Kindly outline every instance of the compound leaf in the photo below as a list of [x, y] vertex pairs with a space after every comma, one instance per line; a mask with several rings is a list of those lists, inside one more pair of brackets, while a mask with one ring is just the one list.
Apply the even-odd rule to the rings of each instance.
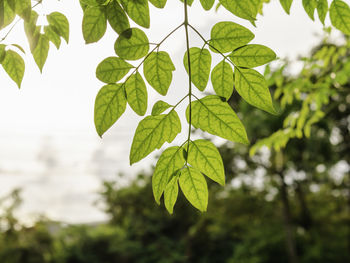
[[105, 59], [97, 66], [96, 73], [96, 77], [101, 81], [107, 83], [114, 83], [122, 79], [130, 70], [134, 66], [118, 57], [109, 57]]
[[127, 101], [128, 103], [134, 111], [136, 113], [141, 116], [142, 116], [146, 113], [147, 107], [147, 89], [144, 81], [141, 75], [137, 72], [136, 73], [132, 75], [126, 80], [125, 84], [125, 88], [127, 96]]
[[154, 104], [154, 105], [152, 109], [152, 113], [150, 113], [154, 116], [159, 115], [171, 107], [173, 106], [167, 103], [161, 100], [160, 100], [158, 101]]
[[229, 57], [233, 63], [237, 66], [242, 67], [252, 68], [263, 65], [274, 60], [276, 57], [276, 53], [269, 48], [265, 46], [256, 44], [250, 44], [252, 45], [247, 45], [233, 51], [229, 56]]
[[165, 206], [169, 213], [172, 214], [173, 212], [173, 208], [176, 202], [178, 195], [178, 176], [174, 176], [167, 185], [164, 192], [164, 200]]
[[17, 53], [11, 50], [7, 50], [4, 58], [2, 62], [2, 65], [4, 69], [10, 77], [18, 86], [20, 89], [21, 84], [24, 74], [25, 68], [25, 64], [23, 58]]
[[137, 60], [147, 55], [149, 48], [149, 42], [147, 37], [145, 33], [141, 30], [137, 28], [130, 28], [123, 32], [117, 39], [114, 46], [115, 51], [118, 56], [124, 59], [129, 60]]
[[116, 33], [120, 34], [124, 31], [130, 27], [129, 21], [127, 16], [122, 8], [119, 3], [115, 0], [113, 0], [108, 4], [107, 9], [107, 19], [110, 25], [114, 30]]
[[331, 5], [330, 8], [330, 17], [332, 25], [344, 33], [348, 35], [350, 35], [350, 7], [344, 2], [340, 0], [334, 0]]
[[233, 90], [234, 83], [233, 72], [231, 65], [223, 60], [214, 67], [211, 74], [211, 81], [214, 89], [217, 95], [223, 97], [227, 100], [231, 97]]
[[49, 24], [59, 35], [63, 37], [68, 44], [69, 41], [69, 24], [68, 20], [64, 14], [57, 12], [53, 12], [47, 16], [47, 21], [48, 19]]
[[148, 0], [120, 0], [120, 2], [126, 11], [129, 16], [134, 22], [143, 27], [148, 28], [150, 27], [150, 20], [149, 9]]

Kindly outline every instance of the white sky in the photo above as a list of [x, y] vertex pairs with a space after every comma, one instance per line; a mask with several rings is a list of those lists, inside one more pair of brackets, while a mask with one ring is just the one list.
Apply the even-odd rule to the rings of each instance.
[[[63, 44], [58, 52], [52, 44], [42, 76], [29, 53], [25, 56], [26, 70], [21, 91], [0, 68], [0, 197], [16, 186], [23, 186], [25, 203], [20, 214], [25, 218], [34, 213], [42, 213], [53, 219], [71, 222], [86, 222], [105, 219], [104, 215], [91, 205], [97, 197], [96, 192], [100, 186], [100, 178], [111, 178], [119, 172], [131, 173], [150, 166], [153, 161], [152, 157], [143, 160], [130, 170], [128, 163], [129, 148], [136, 125], [141, 118], [137, 116], [128, 108], [126, 113], [101, 140], [96, 134], [93, 121], [93, 113], [95, 96], [103, 84], [95, 78], [96, 65], [105, 58], [114, 55], [113, 45], [117, 36], [109, 27], [104, 38], [96, 44], [85, 45], [82, 37], [81, 28], [82, 13], [78, 1], [63, 0], [59, 1], [46, 1], [36, 10], [45, 14], [58, 10], [68, 17], [71, 29], [69, 45]], [[290, 16], [286, 15], [276, 0], [264, 8], [264, 16], [258, 18], [257, 28], [225, 11], [222, 7], [218, 13], [202, 11], [197, 0], [190, 10], [190, 22], [202, 32], [204, 36], [209, 37], [211, 25], [217, 21], [232, 21], [240, 23], [249, 28], [256, 36], [253, 42], [266, 45], [273, 49], [279, 57], [287, 57], [294, 58], [298, 55], [307, 53], [319, 38], [315, 34], [322, 35], [322, 26], [317, 18], [315, 23], [309, 19], [301, 6], [301, 1], [294, 1]], [[168, 0], [165, 10], [151, 8], [151, 30], [146, 30], [151, 42], [158, 42], [170, 31], [183, 21], [183, 7], [179, 0]], [[165, 100], [172, 103], [183, 97], [186, 91], [186, 74], [181, 63], [184, 51], [184, 33], [182, 28], [160, 48], [164, 50], [169, 50], [177, 69], [169, 93]], [[21, 23], [10, 35], [6, 43], [24, 43], [25, 39]], [[149, 96], [150, 104], [161, 97], [150, 89]], [[192, 46], [202, 46], [202, 42], [193, 34]], [[187, 127], [183, 125], [183, 135], [179, 136], [180, 140], [185, 138]], [[48, 166], [51, 157], [54, 161], [54, 165]]]

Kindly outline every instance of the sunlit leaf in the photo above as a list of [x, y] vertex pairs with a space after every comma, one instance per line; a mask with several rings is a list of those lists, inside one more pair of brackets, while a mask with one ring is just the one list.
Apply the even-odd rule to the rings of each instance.
[[147, 89], [144, 81], [141, 75], [137, 72], [136, 72], [127, 79], [125, 83], [125, 88], [127, 96], [127, 101], [128, 103], [134, 111], [136, 113], [141, 116], [142, 116], [146, 113], [147, 107], [148, 96], [147, 95]]
[[123, 78], [130, 70], [134, 66], [120, 58], [116, 57], [109, 57], [105, 59], [97, 66], [96, 73], [96, 77], [101, 81], [107, 83], [113, 83], [117, 82]]
[[211, 76], [211, 81], [214, 89], [217, 95], [223, 97], [227, 100], [231, 97], [233, 90], [234, 83], [233, 72], [231, 65], [223, 60], [220, 63], [216, 65], [212, 71]]
[[145, 33], [141, 30], [137, 28], [130, 28], [122, 33], [117, 39], [114, 47], [116, 54], [120, 57], [127, 60], [137, 60], [147, 55], [149, 48], [149, 42], [147, 37]]
[[15, 1], [15, 12], [20, 16], [26, 21], [30, 20], [31, 12], [31, 0], [19, 0]]
[[110, 25], [118, 34], [120, 34], [124, 31], [130, 27], [129, 21], [124, 11], [120, 5], [116, 0], [113, 0], [108, 4], [107, 9], [107, 18]]
[[2, 62], [2, 65], [4, 69], [10, 77], [18, 86], [20, 89], [21, 84], [24, 74], [25, 68], [25, 64], [23, 59], [20, 55], [15, 52], [11, 50], [7, 50], [9, 51], [6, 51], [5, 57]]
[[160, 8], [164, 8], [166, 4], [167, 0], [149, 0], [149, 2], [151, 2], [155, 7]]
[[330, 17], [332, 25], [336, 28], [348, 35], [350, 35], [350, 7], [344, 2], [340, 0], [334, 0], [331, 5], [330, 8]]
[[35, 11], [32, 11], [31, 18], [30, 20], [26, 22], [25, 20], [24, 25], [24, 27], [25, 33], [27, 37], [30, 47], [32, 53], [36, 46], [40, 36], [40, 26], [36, 26], [38, 15]]
[[317, 4], [317, 8], [318, 16], [320, 20], [323, 23], [321, 24], [325, 24], [325, 20], [328, 10], [328, 1], [326, 0], [318, 0]]
[[4, 59], [6, 54], [6, 50], [4, 49], [6, 49], [6, 45], [2, 44], [0, 44], [0, 62], [1, 64]]
[[59, 34], [49, 25], [50, 26], [45, 26], [44, 29], [45, 35], [49, 40], [50, 41], [55, 45], [58, 50], [61, 44], [61, 39]]
[[254, 22], [252, 21], [256, 20], [256, 15], [258, 14], [259, 2], [258, 4], [256, 0], [243, 0], [245, 1], [239, 0], [219, 0], [222, 6], [235, 15], [242, 18]]
[[152, 113], [150, 113], [154, 116], [159, 115], [171, 107], [172, 107], [172, 106], [165, 102], [161, 100], [160, 100], [158, 101], [154, 104], [154, 105], [152, 109]]
[[128, 15], [134, 22], [143, 27], [148, 28], [149, 28], [150, 24], [150, 20], [149, 9], [148, 0], [120, 0], [120, 2], [126, 11]]
[[313, 20], [314, 20], [314, 12], [317, 6], [317, 0], [303, 0], [302, 3], [305, 10], [309, 17]]
[[3, 1], [3, 5], [0, 7], [4, 8], [2, 10], [2, 17], [0, 17], [1, 22], [0, 29], [1, 29], [12, 23], [12, 22], [15, 18], [16, 14], [13, 10], [9, 5], [8, 1]]
[[276, 58], [276, 54], [269, 48], [265, 46], [256, 44], [250, 44], [252, 45], [247, 45], [233, 51], [229, 56], [229, 57], [233, 63], [237, 66], [242, 67], [252, 68], [260, 66], [272, 61]]
[[167, 185], [164, 192], [164, 200], [165, 206], [169, 213], [172, 214], [173, 212], [173, 208], [176, 202], [178, 195], [178, 177], [176, 176], [174, 176]]
[[107, 20], [105, 12], [99, 7], [90, 7], [85, 10], [83, 18], [83, 22], [82, 26], [83, 34], [84, 39], [87, 44], [96, 42], [102, 38], [106, 31], [107, 25]]
[[200, 0], [200, 2], [202, 6], [205, 10], [210, 10], [213, 6], [215, 2], [215, 0]]
[[61, 36], [62, 36], [64, 40], [68, 43], [69, 41], [69, 24], [68, 20], [64, 14], [57, 12], [53, 12], [47, 16], [47, 19], [51, 27]]
[[48, 38], [44, 35], [41, 34], [39, 38], [38, 42], [35, 48], [32, 53], [35, 61], [40, 70], [41, 73], [47, 58], [49, 50], [49, 42]]
[[293, 0], [280, 0], [280, 3], [287, 14], [290, 14], [290, 9], [293, 2]]

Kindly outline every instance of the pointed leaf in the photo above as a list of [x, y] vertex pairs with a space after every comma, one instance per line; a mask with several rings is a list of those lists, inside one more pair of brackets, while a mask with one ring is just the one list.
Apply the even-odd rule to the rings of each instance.
[[178, 177], [176, 176], [174, 176], [170, 181], [166, 187], [164, 193], [164, 200], [165, 206], [169, 213], [172, 214], [173, 214], [173, 208], [176, 202], [178, 195]]
[[25, 68], [25, 64], [23, 58], [17, 53], [11, 50], [6, 51], [6, 52], [4, 60], [2, 61], [2, 65], [4, 69], [10, 77], [18, 86], [20, 89], [21, 84], [24, 74]]
[[128, 103], [134, 111], [136, 113], [141, 116], [142, 116], [146, 113], [147, 107], [147, 99], [148, 101], [147, 93], [147, 89], [144, 81], [141, 75], [137, 72], [136, 73], [130, 76], [125, 83], [125, 88], [127, 96], [127, 101]]
[[231, 96], [233, 92], [234, 81], [233, 74], [233, 70], [230, 64], [224, 61], [224, 60], [220, 62], [220, 63], [216, 65], [212, 71], [211, 78], [212, 84], [215, 91], [217, 95], [226, 98], [227, 101]]
[[120, 34], [127, 29], [131, 27], [130, 26], [128, 18], [124, 11], [120, 5], [116, 0], [113, 0], [108, 4], [107, 9], [107, 18], [110, 25], [118, 34]]
[[2, 25], [0, 26], [0, 30], [1, 29], [12, 23], [12, 22], [15, 18], [16, 14], [12, 8], [10, 6], [8, 2], [9, 1], [3, 1], [3, 11], [2, 16], [3, 14], [2, 21]]
[[315, 0], [303, 0], [302, 2], [304, 9], [308, 15], [313, 21], [314, 19], [314, 12], [317, 6], [317, 1]]
[[16, 13], [26, 21], [28, 21], [30, 19], [31, 11], [31, 0], [17, 0], [15, 3], [15, 9]]
[[348, 35], [350, 35], [350, 7], [344, 2], [340, 0], [334, 0], [331, 5], [330, 8], [330, 17], [332, 25], [344, 33]]
[[[240, 120], [232, 109], [227, 102], [223, 102], [218, 96], [213, 95], [209, 95], [199, 100], [192, 102], [192, 124], [195, 128], [199, 128], [202, 130], [229, 140], [235, 142], [239, 142], [245, 144], [249, 143], [245, 129], [243, 125]], [[187, 121], [189, 121], [189, 107], [187, 107], [186, 114]]]
[[58, 50], [61, 44], [61, 39], [59, 34], [57, 34], [55, 30], [49, 25], [50, 26], [44, 26], [44, 29], [45, 35], [49, 40], [50, 41], [55, 45]]
[[149, 50], [149, 42], [147, 37], [145, 33], [141, 30], [137, 28], [130, 28], [123, 32], [118, 38], [115, 43], [114, 49], [117, 55], [122, 58], [128, 60], [137, 60], [146, 56]]
[[98, 41], [102, 38], [106, 31], [107, 25], [107, 20], [105, 12], [99, 7], [90, 7], [85, 10], [83, 18], [83, 22], [82, 26], [84, 41], [85, 39], [86, 44], [93, 43]]
[[326, 0], [318, 0], [317, 5], [317, 10], [318, 16], [323, 25], [325, 24], [325, 20], [328, 10], [328, 1]]
[[160, 8], [164, 8], [166, 4], [167, 0], [149, 0], [149, 2], [151, 2], [155, 7]]
[[256, 0], [243, 0], [245, 1], [239, 0], [219, 0], [219, 1], [222, 5], [224, 7], [229, 11], [235, 15], [242, 18], [247, 20], [252, 21], [256, 20], [256, 15], [258, 14], [259, 2], [258, 4]]
[[32, 11], [30, 20], [26, 22], [25, 20], [24, 25], [24, 27], [25, 33], [27, 37], [30, 47], [32, 53], [36, 46], [40, 36], [40, 30], [41, 30], [40, 26], [36, 26], [38, 15], [35, 11]]
[[209, 10], [213, 7], [215, 0], [200, 0], [200, 2], [202, 6], [205, 10]]
[[144, 63], [143, 69], [144, 71], [144, 75], [149, 84], [159, 93], [162, 95], [166, 95], [171, 83], [172, 79], [172, 72], [176, 69], [168, 53], [162, 51], [160, 52], [152, 52], [147, 58]]
[[290, 10], [293, 0], [280, 0], [280, 3], [287, 14], [290, 14]]
[[220, 51], [222, 53], [232, 52], [235, 49], [242, 46], [247, 44], [254, 38], [254, 34], [248, 29], [240, 25], [233, 22], [219, 22], [214, 25], [211, 31], [211, 37], [210, 44], [212, 52], [216, 52]]
[[197, 140], [195, 141], [191, 141], [189, 145], [188, 156], [188, 163], [192, 166], [200, 171], [214, 181], [221, 185], [225, 185], [225, 176], [223, 162], [219, 152], [213, 143], [207, 140]]
[[53, 12], [47, 16], [47, 20], [49, 24], [66, 42], [67, 44], [69, 41], [69, 24], [68, 20], [64, 14], [57, 12]]
[[126, 107], [126, 101], [124, 89], [122, 84], [110, 84], [101, 88], [96, 98], [95, 102], [94, 117], [94, 121], [97, 133], [101, 137], [120, 117], [125, 111]]
[[208, 200], [208, 189], [206, 181], [203, 175], [197, 170], [191, 167], [187, 167], [181, 171], [181, 174], [179, 180], [180, 187], [186, 198], [193, 206], [203, 212], [207, 210]]
[[229, 57], [233, 63], [237, 66], [242, 67], [252, 68], [257, 67], [263, 65], [272, 61], [276, 58], [276, 55], [274, 51], [273, 51], [269, 48], [265, 46], [256, 44], [250, 44], [252, 45], [247, 45], [235, 50], [229, 56]]
[[[207, 85], [209, 78], [211, 67], [211, 61], [212, 59], [209, 50], [205, 49], [202, 49], [195, 47], [191, 48], [190, 49], [191, 73], [191, 78], [192, 82], [200, 91], [204, 91]], [[189, 73], [188, 62], [188, 54], [186, 51], [183, 61], [187, 73]]]
[[162, 113], [166, 110], [170, 108], [171, 106], [172, 108], [172, 106], [165, 102], [161, 100], [157, 101], [154, 105], [152, 109], [152, 113], [150, 113], [154, 116], [160, 115]]
[[35, 61], [40, 70], [41, 73], [47, 58], [49, 50], [49, 42], [48, 38], [44, 35], [41, 34], [39, 37], [38, 43], [32, 53]]
[[149, 28], [150, 24], [150, 20], [149, 9], [148, 0], [120, 0], [120, 2], [126, 11], [129, 17], [137, 24], [143, 27], [148, 28]]
[[130, 70], [134, 66], [120, 58], [116, 57], [109, 57], [105, 59], [97, 66], [96, 73], [96, 77], [101, 81], [107, 83], [113, 83], [117, 82], [123, 78]]
[[263, 75], [256, 71], [252, 69], [246, 69], [235, 67], [235, 87], [237, 91], [244, 100], [250, 104], [258, 108], [268, 112], [272, 114], [277, 114], [277, 113], [273, 105], [272, 100], [268, 86], [266, 81]]
[[158, 160], [152, 178], [152, 184], [153, 194], [155, 199], [158, 204], [160, 203], [160, 199], [172, 175], [184, 166], [185, 162], [182, 152], [182, 147], [175, 146], [166, 149], [161, 155]]
[[0, 44], [0, 62], [1, 64], [4, 59], [6, 54], [6, 50], [4, 49], [6, 49], [6, 45], [2, 44]]
[[157, 116], [148, 116], [141, 121], [138, 126], [136, 130], [131, 148], [130, 157], [130, 164], [136, 163], [145, 157], [156, 149], [158, 149], [166, 142], [172, 142], [175, 138], [177, 134], [181, 132], [181, 124], [180, 120], [176, 111], [172, 110], [168, 114], [164, 114]]

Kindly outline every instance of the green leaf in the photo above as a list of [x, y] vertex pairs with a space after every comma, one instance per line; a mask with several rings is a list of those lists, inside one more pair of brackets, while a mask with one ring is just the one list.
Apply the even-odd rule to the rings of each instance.
[[169, 213], [172, 214], [173, 214], [173, 208], [176, 202], [178, 195], [178, 177], [176, 176], [172, 178], [168, 184], [165, 189], [164, 196], [164, 200], [165, 206]]
[[205, 10], [210, 10], [213, 6], [215, 2], [215, 0], [200, 0], [200, 2], [202, 6]]
[[317, 1], [315, 0], [303, 0], [302, 2], [304, 9], [308, 15], [313, 21], [314, 19], [314, 12], [317, 6]]
[[237, 91], [244, 100], [250, 104], [258, 108], [268, 112], [272, 114], [277, 114], [277, 113], [273, 105], [271, 97], [270, 92], [265, 79], [263, 75], [256, 71], [252, 69], [246, 69], [235, 67], [235, 87]]
[[60, 35], [58, 35], [56, 31], [50, 25], [48, 26], [44, 26], [44, 31], [45, 35], [49, 40], [50, 41], [55, 45], [58, 50], [61, 44], [61, 40]]
[[[205, 49], [201, 49], [197, 47], [192, 47], [194, 48], [190, 48], [190, 52], [191, 72], [191, 78], [192, 82], [200, 91], [204, 91], [207, 85], [209, 78], [211, 67], [211, 61], [212, 59], [209, 50]], [[189, 75], [188, 58], [188, 52], [186, 52], [184, 56], [183, 62], [186, 70]]]
[[0, 2], [0, 28], [2, 28], [4, 24], [4, 1], [2, 0]]
[[40, 70], [41, 73], [47, 58], [49, 50], [49, 41], [47, 37], [46, 36], [41, 34], [39, 37], [38, 42], [32, 53], [35, 61]]
[[160, 199], [164, 190], [166, 187], [172, 175], [173, 175], [180, 169], [184, 166], [185, 162], [182, 152], [182, 147], [174, 146], [175, 147], [170, 147], [165, 150], [161, 155], [158, 160], [152, 178], [152, 184], [153, 194], [155, 199], [158, 204], [160, 203]]
[[173, 106], [167, 103], [161, 100], [158, 101], [154, 104], [154, 105], [152, 109], [152, 113], [150, 113], [154, 116], [160, 115], [162, 113], [166, 110], [170, 108], [171, 107]]
[[0, 25], [0, 29], [1, 29], [12, 23], [15, 18], [16, 14], [12, 8], [11, 9], [9, 2], [7, 1], [2, 2], [4, 3], [3, 10], [4, 10], [3, 17], [3, 23], [1, 27]]
[[109, 57], [105, 59], [97, 66], [96, 73], [96, 77], [101, 81], [107, 83], [113, 83], [117, 82], [123, 78], [130, 70], [134, 66], [120, 58], [116, 57]]
[[348, 35], [350, 35], [350, 7], [344, 2], [340, 0], [334, 0], [331, 5], [330, 8], [330, 17], [332, 25], [344, 33]]
[[126, 80], [125, 84], [125, 88], [127, 96], [127, 101], [131, 107], [134, 111], [136, 113], [141, 116], [142, 116], [146, 113], [147, 107], [147, 89], [144, 81], [140, 74], [137, 71], [136, 73], [132, 75]]
[[147, 37], [145, 33], [141, 30], [137, 28], [130, 28], [123, 32], [116, 40], [114, 48], [117, 55], [122, 58], [128, 60], [137, 60], [147, 55], [149, 50], [149, 42]]
[[219, 22], [214, 25], [211, 31], [211, 35], [210, 46], [212, 51], [217, 52], [219, 51], [223, 53], [231, 52], [238, 47], [245, 45], [251, 41], [254, 37], [254, 35], [251, 31], [244, 27], [233, 22]]
[[172, 142], [175, 138], [177, 134], [181, 132], [181, 124], [180, 120], [176, 111], [172, 110], [168, 114], [164, 114], [156, 116], [148, 116], [141, 121], [138, 126], [135, 133], [131, 148], [130, 157], [130, 164], [136, 163], [145, 157], [156, 149], [158, 149], [166, 142]]
[[168, 53], [163, 51], [159, 52], [152, 52], [147, 58], [144, 63], [143, 69], [145, 78], [148, 82], [156, 91], [162, 95], [166, 95], [170, 86], [172, 79], [172, 72], [176, 69]]
[[[210, 95], [198, 100], [191, 103], [192, 111], [192, 124], [195, 128], [199, 128], [204, 131], [216, 135], [234, 142], [237, 142], [245, 144], [249, 143], [245, 129], [239, 118], [227, 102], [223, 102], [218, 96]], [[188, 122], [189, 120], [189, 105], [186, 111], [186, 116]]]
[[203, 212], [207, 210], [208, 200], [208, 189], [206, 181], [203, 175], [197, 170], [191, 167], [187, 167], [182, 170], [179, 180], [180, 187], [185, 196], [190, 203], [196, 208]]
[[280, 3], [287, 14], [290, 14], [290, 10], [293, 0], [280, 0]]
[[148, 0], [120, 0], [120, 2], [126, 11], [129, 17], [137, 24], [143, 27], [148, 28], [150, 27], [150, 20], [149, 9]]
[[98, 41], [102, 38], [106, 31], [107, 25], [107, 20], [105, 12], [99, 7], [90, 7], [86, 9], [84, 13], [82, 26], [84, 41], [85, 39], [86, 44], [93, 43]]
[[25, 53], [25, 51], [20, 45], [16, 44], [9, 44], [14, 47], [15, 47], [20, 50], [24, 55]]
[[151, 2], [155, 7], [160, 8], [164, 8], [166, 4], [167, 0], [149, 0], [149, 2]]
[[40, 32], [41, 28], [40, 27], [36, 25], [37, 21], [38, 15], [35, 11], [32, 11], [31, 18], [30, 20], [26, 22], [25, 20], [24, 25], [24, 27], [25, 33], [27, 37], [30, 47], [32, 53], [36, 46], [40, 36]]
[[2, 44], [0, 44], [0, 62], [1, 64], [4, 59], [6, 54], [6, 50], [4, 49], [6, 49], [6, 45]]
[[265, 46], [256, 44], [250, 44], [252, 45], [247, 45], [233, 51], [229, 56], [229, 57], [233, 63], [237, 66], [242, 67], [252, 68], [260, 66], [270, 62], [276, 59], [276, 55], [274, 51], [273, 51], [269, 48]]
[[57, 12], [53, 12], [47, 16], [47, 20], [49, 24], [59, 35], [63, 37], [67, 44], [69, 41], [69, 24], [68, 20], [64, 14]]
[[188, 163], [192, 166], [200, 171], [214, 181], [221, 185], [225, 185], [225, 175], [223, 163], [222, 159], [219, 152], [213, 143], [207, 140], [197, 140], [195, 141], [191, 141], [189, 145], [188, 156]]
[[235, 15], [244, 19], [248, 20], [252, 22], [256, 20], [256, 16], [258, 12], [259, 5], [256, 0], [243, 0], [245, 1], [239, 0], [219, 0], [222, 6]]
[[217, 64], [212, 71], [211, 75], [211, 79], [213, 87], [217, 95], [226, 98], [227, 101], [231, 96], [233, 92], [234, 80], [233, 75], [233, 71], [231, 65], [224, 60]]
[[15, 12], [26, 21], [27, 21], [30, 19], [31, 13], [31, 0], [17, 0], [15, 3]]
[[6, 51], [6, 52], [4, 60], [2, 61], [2, 65], [4, 69], [10, 77], [18, 86], [20, 89], [21, 84], [24, 74], [25, 68], [25, 64], [23, 58], [17, 53], [11, 50]]
[[326, 0], [318, 0], [317, 5], [317, 10], [318, 16], [323, 25], [325, 24], [325, 20], [328, 10], [328, 1]]
[[107, 9], [107, 18], [110, 25], [118, 34], [120, 34], [127, 29], [130, 28], [129, 20], [124, 11], [120, 5], [116, 0], [113, 0], [108, 4]]
[[120, 117], [125, 111], [126, 107], [126, 103], [125, 92], [122, 84], [110, 84], [101, 88], [96, 98], [95, 102], [94, 117], [94, 121], [97, 133], [101, 137]]

